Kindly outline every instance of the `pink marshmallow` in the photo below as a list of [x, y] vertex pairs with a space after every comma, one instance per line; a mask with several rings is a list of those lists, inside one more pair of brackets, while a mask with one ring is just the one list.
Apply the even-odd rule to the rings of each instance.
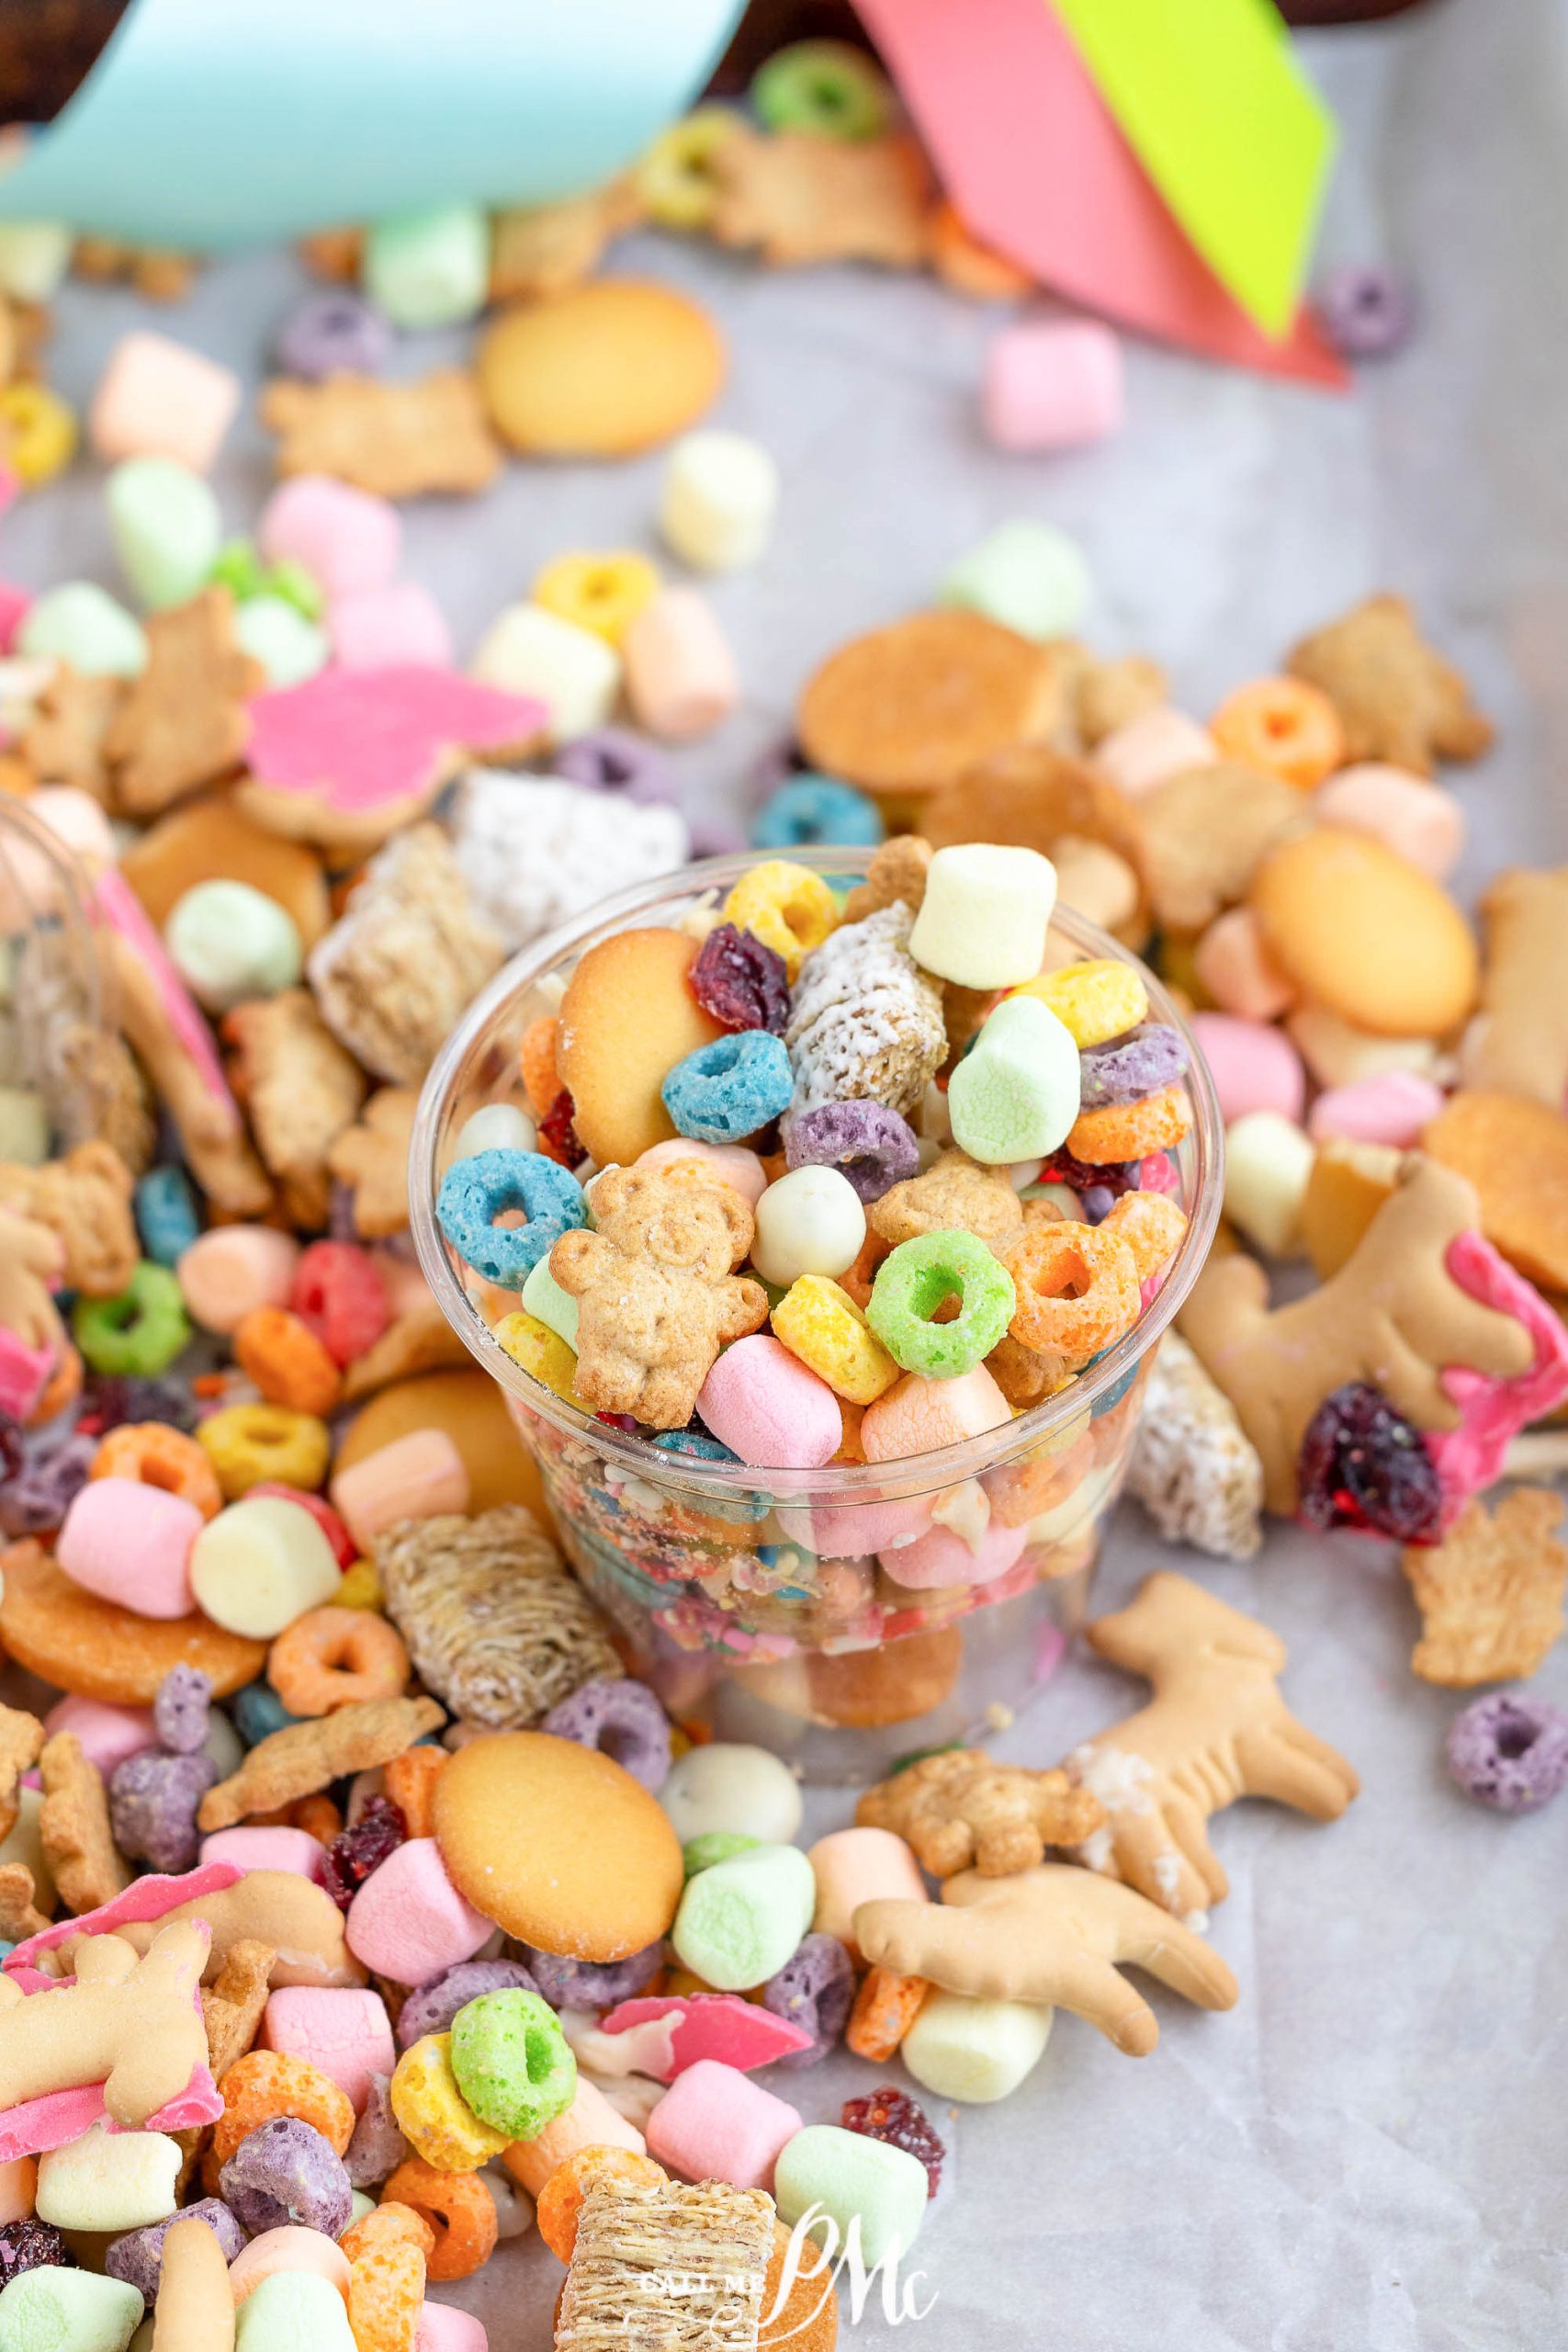
[[321, 2232], [298, 2225], [287, 2225], [259, 2233], [243, 2247], [228, 2270], [235, 2308], [240, 2308], [264, 2279], [280, 2271], [309, 2271], [328, 2278], [347, 2301], [351, 2278], [350, 2263], [335, 2242]]
[[332, 1505], [343, 1520], [362, 1554], [369, 1553], [376, 1534], [399, 1521], [467, 1511], [470, 1497], [467, 1465], [451, 1439], [442, 1430], [431, 1427], [412, 1431], [334, 1474], [329, 1490]]
[[699, 1163], [742, 1193], [753, 1210], [768, 1184], [767, 1173], [758, 1154], [743, 1147], [710, 1145], [679, 1136], [659, 1143], [639, 1155], [636, 1165], [646, 1170], [684, 1161]]
[[1213, 922], [1196, 947], [1194, 961], [1198, 978], [1222, 1012], [1252, 1021], [1270, 1022], [1290, 1010], [1298, 1000], [1297, 989], [1270, 955], [1253, 910], [1245, 905], [1228, 909]]
[[987, 435], [1000, 447], [1021, 452], [1052, 450], [1092, 443], [1119, 430], [1124, 418], [1122, 352], [1117, 336], [1106, 326], [1089, 320], [1026, 319], [1003, 328], [994, 335], [986, 352], [981, 410]]
[[719, 2179], [739, 2189], [769, 2188], [779, 2154], [804, 2124], [796, 2109], [734, 2069], [706, 2059], [684, 2071], [653, 2109], [647, 2127], [649, 2151], [658, 2161], [691, 2180]]
[[1318, 788], [1313, 808], [1317, 820], [1371, 835], [1440, 883], [1453, 872], [1464, 853], [1466, 819], [1460, 801], [1444, 788], [1397, 766], [1382, 763], [1359, 763], [1342, 769]]
[[200, 1862], [230, 1861], [244, 1871], [262, 1870], [298, 1874], [319, 1883], [327, 1851], [321, 1841], [304, 1830], [282, 1825], [240, 1826], [205, 1837], [200, 1843]]
[[1417, 1144], [1423, 1130], [1442, 1108], [1445, 1098], [1441, 1088], [1413, 1071], [1394, 1070], [1324, 1091], [1312, 1104], [1306, 1118], [1307, 1132], [1318, 1142], [1333, 1137], [1390, 1146], [1403, 1150]]
[[451, 2305], [424, 2301], [416, 2317], [414, 2352], [489, 2352], [489, 2336], [481, 2320]]
[[118, 1766], [132, 1755], [159, 1745], [152, 1710], [108, 1703], [73, 1694], [61, 1699], [44, 1717], [45, 1731], [51, 1736], [66, 1731], [77, 1736], [85, 1754], [107, 1781]]
[[413, 1838], [398, 1847], [358, 1888], [347, 1916], [345, 1935], [350, 1951], [371, 1972], [404, 1984], [418, 1985], [474, 1955], [494, 1932], [493, 1924], [466, 1902], [449, 1881], [434, 1838]]
[[843, 1505], [829, 1505], [812, 1509], [781, 1509], [778, 1514], [781, 1529], [786, 1539], [824, 1558], [852, 1558], [889, 1549], [904, 1538], [919, 1534], [930, 1523], [931, 1498], [919, 1497]]
[[895, 1582], [907, 1589], [919, 1590], [983, 1585], [1004, 1574], [1016, 1563], [1028, 1539], [1028, 1525], [1012, 1527], [992, 1520], [976, 1547], [948, 1527], [934, 1525], [909, 1544], [879, 1553], [880, 1565]]
[[140, 456], [167, 457], [201, 474], [209, 470], [240, 403], [242, 386], [233, 371], [163, 334], [136, 331], [116, 344], [87, 413], [87, 435], [94, 453], [107, 464]]
[[179, 1257], [175, 1269], [187, 1312], [206, 1332], [228, 1336], [254, 1307], [288, 1306], [301, 1249], [291, 1235], [265, 1227], [241, 1224], [209, 1228]]
[[192, 1548], [206, 1522], [196, 1506], [175, 1494], [133, 1479], [110, 1477], [89, 1481], [73, 1498], [57, 1540], [56, 1557], [60, 1567], [82, 1588], [147, 1618], [174, 1620], [189, 1614], [195, 1606], [188, 1573]]
[[1210, 733], [1184, 712], [1168, 706], [1158, 706], [1142, 712], [1101, 740], [1093, 752], [1094, 763], [1114, 786], [1130, 797], [1140, 797], [1171, 776], [1216, 763], [1221, 756]]
[[370, 2095], [372, 2075], [391, 2076], [398, 2060], [387, 2006], [379, 1994], [370, 1989], [296, 1986], [273, 1991], [267, 2000], [259, 2038], [265, 2048], [308, 2060], [340, 2086], [358, 2112], [363, 2111]]
[[393, 578], [401, 553], [401, 519], [391, 503], [325, 475], [294, 475], [273, 492], [257, 524], [257, 547], [269, 562], [297, 560], [318, 583], [330, 603], [387, 585]]
[[741, 689], [732, 652], [708, 604], [699, 592], [687, 586], [660, 589], [632, 620], [622, 647], [626, 695], [637, 722], [654, 736], [671, 741], [687, 741], [709, 732], [737, 707]]
[[422, 584], [412, 582], [392, 582], [334, 599], [328, 611], [327, 625], [334, 658], [342, 669], [373, 670], [402, 664], [424, 664], [446, 668], [453, 662], [455, 650], [449, 625], [433, 595]]
[[937, 1380], [908, 1373], [865, 1408], [861, 1426], [862, 1442], [868, 1461], [889, 1461], [944, 1448], [1007, 1424], [1012, 1418], [1010, 1408], [986, 1365], [980, 1364], [956, 1378]]
[[817, 1883], [817, 1903], [812, 1929], [836, 1937], [858, 1963], [861, 1954], [852, 1932], [853, 1913], [861, 1903], [882, 1898], [927, 1901], [927, 1890], [911, 1849], [902, 1838], [886, 1829], [853, 1826], [824, 1836], [807, 1850]]
[[754, 1466], [812, 1468], [829, 1463], [842, 1441], [842, 1420], [835, 1393], [775, 1339], [759, 1332], [738, 1341], [719, 1354], [699, 1393], [698, 1410], [708, 1430], [744, 1462]]
[[1203, 1012], [1193, 1015], [1190, 1023], [1216, 1088], [1223, 1120], [1227, 1126], [1251, 1112], [1269, 1109], [1298, 1124], [1302, 1116], [1306, 1080], [1301, 1058], [1290, 1038], [1281, 1031], [1226, 1013]]

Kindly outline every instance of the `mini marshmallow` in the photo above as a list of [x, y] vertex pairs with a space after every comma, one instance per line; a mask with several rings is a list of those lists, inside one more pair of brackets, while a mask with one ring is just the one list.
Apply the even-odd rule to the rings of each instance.
[[902, 2147], [833, 2125], [807, 2126], [783, 2151], [776, 2165], [774, 2192], [780, 2219], [791, 2228], [815, 2205], [837, 2225], [840, 2245], [853, 2220], [859, 2219], [862, 2256], [868, 2268], [891, 2255], [908, 2252], [924, 2220], [931, 2184], [923, 2163]]
[[770, 453], [756, 441], [734, 432], [706, 427], [683, 435], [671, 450], [663, 471], [658, 525], [671, 551], [695, 570], [729, 571], [756, 563], [762, 556], [772, 535], [779, 496], [779, 471]]
[[32, 600], [16, 632], [14, 651], [30, 660], [64, 661], [82, 674], [135, 677], [146, 667], [147, 641], [142, 627], [124, 607], [94, 582], [66, 582]]
[[853, 1826], [824, 1835], [807, 1850], [818, 1888], [813, 1929], [832, 1936], [844, 1945], [858, 1966], [861, 1957], [852, 1931], [852, 1915], [861, 1903], [881, 1898], [927, 1901], [925, 1883], [911, 1849], [899, 1835], [879, 1827]]
[[1442, 787], [1397, 766], [1382, 763], [1359, 763], [1344, 768], [1323, 783], [1314, 799], [1314, 812], [1317, 820], [1372, 836], [1439, 883], [1447, 880], [1461, 861], [1466, 842], [1466, 818], [1459, 798]]
[[1169, 706], [1157, 706], [1138, 714], [1101, 740], [1093, 752], [1094, 764], [1128, 797], [1138, 797], [1173, 775], [1218, 763], [1221, 754], [1210, 733], [1186, 713]]
[[238, 1826], [209, 1835], [201, 1841], [200, 1863], [231, 1862], [243, 1871], [260, 1870], [285, 1871], [320, 1883], [327, 1849], [320, 1840], [306, 1831], [281, 1824]]
[[309, 1510], [284, 1497], [247, 1497], [225, 1509], [201, 1529], [190, 1554], [190, 1586], [197, 1604], [223, 1629], [253, 1639], [271, 1641], [304, 1611], [328, 1603], [337, 1591], [342, 1574], [329, 1540]]
[[613, 2108], [602, 2091], [580, 2074], [572, 2104], [531, 2141], [513, 2143], [503, 2152], [501, 2160], [510, 2176], [531, 2196], [536, 2197], [554, 2170], [583, 2147], [603, 2145], [626, 2149], [639, 2154], [646, 2153], [644, 2134]]
[[1225, 1013], [1202, 1012], [1193, 1016], [1190, 1024], [1213, 1078], [1226, 1126], [1256, 1111], [1272, 1111], [1292, 1121], [1300, 1121], [1305, 1096], [1305, 1072], [1289, 1035], [1260, 1022]]
[[128, 1707], [71, 1694], [57, 1702], [43, 1718], [45, 1730], [51, 1736], [68, 1731], [77, 1737], [85, 1754], [107, 1781], [117, 1766], [132, 1755], [159, 1744], [152, 1708]]
[[188, 1615], [193, 1606], [192, 1571], [194, 1545], [208, 1523], [193, 1503], [161, 1487], [132, 1479], [107, 1477], [88, 1481], [72, 1500], [55, 1546], [58, 1565], [76, 1584], [145, 1618], [172, 1620]]
[[899, 2047], [899, 2058], [917, 2082], [941, 2098], [976, 2104], [995, 2102], [1015, 2091], [1040, 2061], [1048, 2041], [1055, 2011], [1049, 2007], [1012, 2001], [972, 1999], [936, 1988], [931, 1993]]
[[116, 345], [95, 392], [87, 418], [87, 435], [95, 454], [107, 463], [143, 456], [169, 457], [201, 475], [209, 470], [240, 403], [242, 386], [235, 373], [167, 336], [138, 331], [123, 337]]
[[953, 566], [941, 582], [937, 599], [941, 605], [972, 611], [1039, 642], [1073, 633], [1082, 625], [1092, 597], [1092, 577], [1081, 548], [1063, 531], [1031, 517], [1015, 517], [998, 526]]
[[803, 2125], [799, 2111], [734, 2068], [705, 2058], [682, 2072], [649, 2116], [647, 2137], [649, 2154], [689, 2180], [718, 2179], [740, 2189], [769, 2189], [779, 2154]]
[[550, 1272], [547, 1254], [533, 1267], [520, 1293], [524, 1311], [533, 1315], [576, 1351], [581, 1306], [575, 1296], [562, 1289]]
[[356, 2352], [355, 2339], [349, 2323], [345, 2301], [335, 2282], [313, 2270], [278, 2269], [262, 2278], [240, 2306], [236, 2317], [236, 2352]]
[[76, 240], [75, 229], [63, 221], [47, 220], [9, 220], [0, 225], [0, 291], [14, 300], [41, 304], [51, 302], [66, 277]]
[[1298, 991], [1268, 950], [1254, 911], [1245, 905], [1227, 909], [1211, 923], [1195, 948], [1194, 968], [1204, 989], [1223, 1012], [1259, 1022], [1270, 1022], [1290, 1010], [1297, 1001]]
[[680, 1962], [705, 1984], [722, 1992], [740, 1992], [768, 1980], [791, 1958], [808, 1930], [815, 1904], [815, 1882], [808, 1861], [797, 1848], [783, 1844], [759, 1844], [699, 1871], [687, 1882], [670, 1936]]
[[142, 2294], [129, 2283], [60, 2265], [47, 2264], [14, 2275], [0, 2295], [0, 2345], [22, 2352], [128, 2352], [144, 2309]]
[[493, 1924], [468, 1904], [451, 1883], [434, 1838], [405, 1840], [362, 1883], [348, 1911], [345, 1932], [348, 1948], [368, 1970], [401, 1984], [418, 1985], [474, 1955], [493, 1933]]
[[467, 1511], [469, 1498], [468, 1473], [462, 1456], [446, 1431], [431, 1428], [413, 1430], [334, 1474], [329, 1490], [331, 1500], [362, 1553], [369, 1553], [375, 1535], [399, 1521]]
[[193, 1321], [209, 1333], [228, 1337], [255, 1307], [288, 1306], [301, 1249], [291, 1234], [254, 1225], [232, 1225], [209, 1228], [178, 1258], [175, 1269], [186, 1307]]
[[1002, 328], [992, 337], [985, 356], [981, 413], [989, 436], [1000, 448], [1032, 452], [1078, 447], [1119, 431], [1124, 416], [1123, 367], [1120, 341], [1109, 328], [1088, 319], [1025, 319]]
[[1444, 1093], [1432, 1080], [1407, 1070], [1395, 1070], [1349, 1085], [1325, 1091], [1314, 1101], [1306, 1121], [1308, 1134], [1318, 1142], [1333, 1137], [1390, 1146], [1404, 1151], [1416, 1147], [1426, 1126], [1444, 1106]]
[[548, 733], [555, 742], [565, 742], [601, 728], [608, 721], [619, 693], [622, 674], [621, 656], [603, 638], [532, 603], [520, 603], [505, 608], [490, 625], [469, 666], [469, 674], [479, 681], [514, 694], [535, 696], [546, 706]]
[[1007, 1572], [1016, 1563], [1029, 1538], [1028, 1526], [1012, 1527], [992, 1521], [973, 1544], [952, 1529], [935, 1525], [906, 1541], [878, 1551], [879, 1565], [893, 1580], [908, 1589], [941, 1589], [987, 1584]]
[[324, 475], [301, 474], [284, 481], [272, 494], [258, 519], [257, 548], [269, 563], [296, 562], [310, 574], [331, 603], [379, 589], [391, 581], [400, 556], [403, 524], [391, 503]]
[[477, 2317], [452, 2305], [425, 2301], [417, 2313], [413, 2352], [489, 2352], [489, 2337], [483, 2323]]
[[379, 1994], [371, 1989], [295, 1986], [272, 1991], [264, 2014], [260, 2040], [265, 2047], [305, 2059], [340, 2086], [358, 2113], [363, 2111], [370, 2097], [372, 2075], [390, 2076], [398, 2059], [386, 2004]]
[[801, 1786], [784, 1763], [769, 1750], [748, 1745], [715, 1742], [691, 1747], [675, 1759], [659, 1792], [659, 1800], [682, 1846], [700, 1837], [724, 1832], [742, 1832], [762, 1842], [787, 1845], [795, 1838], [802, 1820]]
[[829, 1385], [770, 1335], [759, 1332], [736, 1342], [720, 1353], [699, 1391], [698, 1410], [708, 1430], [744, 1462], [760, 1466], [813, 1468], [829, 1463], [841, 1442], [842, 1422], [837, 1399]]
[[450, 628], [439, 605], [425, 586], [413, 582], [391, 582], [332, 601], [326, 623], [333, 658], [341, 668], [375, 669], [410, 663], [450, 667], [454, 650]]
[[908, 940], [909, 955], [928, 972], [964, 987], [988, 989], [1010, 988], [1038, 976], [1043, 961], [1046, 935], [1055, 899], [1055, 872], [1049, 860], [1032, 849], [969, 843], [939, 849], [930, 861], [923, 900]]
[[490, 226], [487, 213], [475, 204], [452, 202], [422, 210], [385, 216], [372, 223], [367, 232], [362, 266], [363, 284], [369, 298], [396, 327], [418, 330], [457, 324], [477, 315], [486, 301], [490, 263]]
[[983, 1363], [954, 1378], [938, 1380], [909, 1373], [865, 1409], [861, 1425], [862, 1444], [868, 1462], [889, 1461], [945, 1447], [1007, 1424], [1012, 1412], [992, 1375]]
[[626, 631], [623, 647], [627, 696], [638, 723], [660, 740], [687, 741], [711, 731], [738, 707], [741, 687], [731, 650], [709, 605], [694, 588], [661, 588], [639, 612]]
[[1224, 1210], [1233, 1224], [1269, 1257], [1282, 1258], [1292, 1253], [1297, 1242], [1301, 1208], [1315, 1155], [1311, 1140], [1300, 1126], [1273, 1110], [1259, 1110], [1247, 1114], [1226, 1128]]
[[177, 2211], [176, 2184], [183, 2155], [176, 2140], [164, 2132], [142, 2131], [111, 2131], [101, 2121], [62, 2146], [46, 2152], [39, 2160], [36, 2207], [38, 2217], [62, 2229], [123, 2233], [164, 2219]]
[[279, 2271], [311, 2272], [327, 2279], [346, 2301], [350, 2280], [350, 2265], [336, 2243], [322, 2233], [299, 2225], [287, 2225], [259, 2233], [247, 2244], [229, 2267], [230, 2283], [236, 2307], [243, 2304], [265, 2278]]
[[117, 556], [134, 594], [146, 607], [160, 609], [179, 605], [196, 594], [209, 577], [221, 540], [221, 524], [217, 498], [203, 476], [164, 456], [130, 458], [112, 471], [105, 483], [106, 512]]

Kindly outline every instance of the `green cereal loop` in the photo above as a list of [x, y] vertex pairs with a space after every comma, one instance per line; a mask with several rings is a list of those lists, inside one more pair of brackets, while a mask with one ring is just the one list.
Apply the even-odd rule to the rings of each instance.
[[887, 128], [891, 98], [887, 82], [870, 58], [848, 43], [831, 40], [813, 40], [791, 44], [766, 61], [753, 78], [748, 95], [764, 126], [774, 132], [798, 131], [844, 141], [874, 139]]
[[[964, 1230], [951, 1230], [919, 1236], [898, 1245], [878, 1269], [866, 1313], [870, 1328], [903, 1370], [939, 1379], [959, 1377], [982, 1362], [1006, 1333], [1016, 1307], [1013, 1278], [983, 1241]], [[938, 1325], [930, 1319], [944, 1301], [956, 1294], [961, 1308], [954, 1320]]]
[[532, 2139], [571, 2105], [576, 2091], [577, 2065], [555, 2013], [537, 1994], [509, 1988], [479, 1996], [457, 2013], [450, 2030], [450, 2062], [462, 2098], [481, 2121], [518, 2142]]
[[716, 1864], [758, 1846], [761, 1841], [746, 1833], [721, 1830], [703, 1834], [686, 1842], [682, 1849], [683, 1874], [687, 1881]]
[[73, 1336], [90, 1369], [108, 1376], [149, 1377], [163, 1372], [182, 1351], [191, 1335], [179, 1282], [173, 1272], [147, 1260], [139, 1262], [126, 1290], [113, 1298], [78, 1298], [72, 1311]]

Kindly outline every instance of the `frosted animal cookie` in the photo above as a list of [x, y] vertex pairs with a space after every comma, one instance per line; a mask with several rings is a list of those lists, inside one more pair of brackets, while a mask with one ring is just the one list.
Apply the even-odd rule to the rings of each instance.
[[1215, 1557], [1241, 1560], [1254, 1556], [1261, 1542], [1263, 1465], [1231, 1404], [1179, 1335], [1169, 1329], [1154, 1355], [1128, 1472], [1128, 1487], [1168, 1542], [1185, 1543]]
[[690, 832], [679, 810], [664, 804], [633, 804], [625, 796], [599, 794], [562, 780], [479, 768], [468, 770], [458, 786], [451, 814], [456, 858], [475, 905], [499, 933], [513, 953], [609, 894], [679, 868], [690, 855]]
[[1284, 1645], [1269, 1629], [1176, 1575], [1162, 1571], [1149, 1577], [1130, 1607], [1088, 1625], [1086, 1637], [1101, 1657], [1152, 1681], [1155, 1696], [1145, 1708], [1071, 1752], [1066, 1770], [1106, 1807], [1107, 1824], [1084, 1844], [1083, 1858], [1091, 1866], [1123, 1880], [1189, 1924], [1201, 1925], [1209, 1905], [1224, 1898], [1229, 1883], [1208, 1842], [1206, 1825], [1211, 1815], [1244, 1796], [1267, 1796], [1321, 1820], [1337, 1818], [1359, 1792], [1358, 1776], [1337, 1752], [1297, 1722], [1281, 1699], [1276, 1680], [1287, 1659]]

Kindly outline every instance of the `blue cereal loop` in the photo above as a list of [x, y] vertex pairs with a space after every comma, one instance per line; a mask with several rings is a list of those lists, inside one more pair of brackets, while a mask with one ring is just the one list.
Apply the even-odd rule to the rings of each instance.
[[199, 1237], [201, 1225], [191, 1186], [182, 1170], [170, 1164], [153, 1168], [137, 1181], [134, 1196], [135, 1217], [146, 1258], [165, 1268], [174, 1268], [177, 1260]]
[[868, 796], [837, 779], [807, 772], [790, 778], [772, 793], [752, 822], [750, 837], [753, 847], [781, 849], [829, 844], [875, 847], [885, 839], [886, 828], [880, 810]]
[[[437, 1196], [436, 1213], [444, 1236], [469, 1267], [502, 1288], [518, 1291], [532, 1270], [565, 1233], [587, 1225], [587, 1209], [581, 1187], [570, 1173], [541, 1153], [495, 1148], [457, 1161], [446, 1173]], [[509, 1210], [522, 1210], [528, 1222], [515, 1228], [499, 1227], [494, 1220]]]
[[660, 1089], [665, 1108], [682, 1136], [711, 1144], [737, 1143], [755, 1135], [784, 1113], [794, 1091], [794, 1074], [783, 1039], [761, 1029], [723, 1036], [686, 1056], [669, 1071]]

